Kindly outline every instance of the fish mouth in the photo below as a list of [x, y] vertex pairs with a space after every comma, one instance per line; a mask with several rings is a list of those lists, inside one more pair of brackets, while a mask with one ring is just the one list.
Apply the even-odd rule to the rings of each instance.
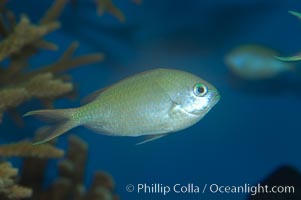
[[221, 96], [217, 90], [210, 90], [208, 96], [209, 101], [208, 102], [208, 106], [206, 106], [210, 109], [217, 104], [220, 100]]
[[220, 101], [221, 97], [221, 96], [218, 92], [213, 99], [212, 102], [213, 100], [212, 107]]
[[221, 97], [219, 93], [216, 91], [211, 91], [211, 93], [208, 97], [209, 101], [208, 99], [208, 104], [206, 106], [199, 109], [197, 109], [193, 111], [186, 111], [189, 113], [194, 115], [203, 116], [211, 110], [211, 108], [215, 106], [219, 101]]

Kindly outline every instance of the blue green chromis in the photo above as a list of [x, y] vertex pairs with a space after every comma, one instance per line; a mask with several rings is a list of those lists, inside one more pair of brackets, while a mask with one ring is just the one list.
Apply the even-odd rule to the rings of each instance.
[[211, 84], [192, 74], [187, 72], [171, 69], [155, 69], [132, 76], [94, 93], [88, 97], [89, 102], [81, 107], [75, 108], [47, 110], [39, 110], [26, 113], [25, 116], [35, 115], [42, 118], [54, 122], [54, 125], [49, 128], [49, 136], [36, 144], [44, 143], [53, 139], [73, 128], [82, 125], [96, 132], [112, 136], [140, 136], [145, 135], [150, 137], [139, 144], [141, 144], [159, 138], [169, 133], [179, 131], [189, 127], [201, 120], [219, 100], [220, 96], [217, 90]]
[[228, 67], [233, 73], [241, 78], [248, 80], [259, 80], [272, 78], [284, 72], [290, 71], [294, 71], [294, 65], [289, 62], [282, 62], [284, 61], [282, 57], [276, 57], [280, 54], [278, 52], [270, 48], [261, 45], [253, 44], [246, 45], [242, 45], [235, 48], [227, 54], [225, 58], [225, 62]]

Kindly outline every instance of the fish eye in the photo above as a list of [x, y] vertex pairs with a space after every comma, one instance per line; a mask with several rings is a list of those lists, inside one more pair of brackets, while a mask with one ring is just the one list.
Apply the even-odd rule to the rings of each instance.
[[195, 95], [201, 97], [205, 96], [206, 95], [208, 91], [207, 87], [203, 84], [199, 83], [200, 84], [196, 84], [193, 89]]

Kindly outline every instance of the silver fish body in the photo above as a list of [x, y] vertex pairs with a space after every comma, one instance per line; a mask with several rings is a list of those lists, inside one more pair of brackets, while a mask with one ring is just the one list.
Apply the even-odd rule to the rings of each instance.
[[120, 81], [104, 89], [88, 103], [79, 108], [33, 111], [26, 115], [39, 115], [45, 118], [62, 118], [63, 123], [59, 123], [57, 127], [50, 134], [50, 136], [41, 142], [47, 141], [77, 126], [82, 125], [95, 131], [103, 134], [119, 136], [159, 135], [178, 131], [191, 126], [196, 123], [219, 101], [220, 97], [219, 93], [211, 84], [192, 74], [182, 71], [171, 69], [154, 69], [133, 76]]

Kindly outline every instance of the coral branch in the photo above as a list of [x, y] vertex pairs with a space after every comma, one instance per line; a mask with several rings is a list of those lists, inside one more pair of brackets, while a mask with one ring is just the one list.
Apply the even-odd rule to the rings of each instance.
[[[95, 0], [97, 8], [97, 11], [100, 16], [105, 15], [103, 14], [107, 12], [109, 13], [116, 18], [121, 22], [124, 23], [126, 20], [126, 18], [124, 14], [121, 9], [118, 8], [113, 2], [113, 0]], [[142, 3], [142, 0], [130, 0], [134, 3], [138, 5]]]
[[58, 20], [58, 19], [62, 12], [65, 6], [68, 1], [69, 0], [56, 0], [58, 1], [54, 1], [51, 7], [49, 8], [41, 19], [40, 22], [40, 24], [47, 24], [54, 21]]
[[86, 195], [86, 199], [93, 200], [103, 199], [107, 199], [118, 200], [119, 198], [114, 192], [115, 184], [113, 179], [112, 176], [105, 172], [98, 171], [100, 172], [96, 172], [91, 186], [87, 194]]
[[6, 162], [2, 163], [0, 163], [0, 198], [4, 200], [7, 199], [15, 199], [28, 198], [32, 196], [32, 190], [29, 188], [23, 187], [15, 184], [14, 177], [16, 177], [18, 173], [18, 171], [17, 169], [12, 167], [10, 163]]
[[37, 41], [34, 46], [37, 48], [39, 48], [49, 50], [54, 51], [58, 50], [58, 46], [55, 44], [47, 41], [41, 40], [39, 41]]
[[83, 181], [84, 173], [85, 169], [85, 165], [87, 157], [87, 151], [88, 151], [86, 143], [77, 137], [73, 136], [69, 136], [69, 146], [66, 159], [59, 164], [59, 173], [61, 177], [64, 177], [70, 179], [73, 185], [81, 184]]
[[15, 87], [17, 88], [7, 88], [0, 90], [0, 97], [1, 95], [0, 102], [0, 113], [2, 113], [11, 107], [15, 107], [19, 106], [22, 102], [26, 101], [29, 97], [29, 96], [25, 88], [19, 87]]
[[13, 199], [28, 198], [32, 196], [32, 190], [28, 188], [16, 185], [12, 185], [14, 186], [9, 187], [6, 192], [7, 194], [8, 199]]
[[49, 73], [44, 73], [46, 74], [39, 74], [31, 79], [28, 83], [27, 82], [26, 88], [28, 92], [32, 97], [43, 98], [53, 98], [61, 96], [70, 92], [73, 90], [73, 85], [70, 83], [65, 83], [60, 79], [54, 79], [53, 74]]
[[81, 65], [85, 65], [88, 64], [102, 61], [104, 59], [104, 55], [100, 53], [96, 53], [77, 57], [76, 58], [72, 58], [74, 51], [78, 48], [79, 44], [76, 42], [72, 42], [67, 50], [66, 50], [58, 61], [50, 65], [45, 66], [33, 72], [28, 74], [30, 76], [41, 73], [48, 72], [55, 73], [59, 73]]
[[[105, 172], [99, 171], [95, 173], [91, 186], [86, 192], [84, 185], [85, 168], [88, 154], [88, 144], [76, 136], [71, 136], [69, 139], [69, 144], [65, 159], [59, 162], [58, 167], [59, 175], [50, 187], [46, 191], [43, 187], [44, 178], [48, 158], [59, 158], [63, 156], [63, 151], [56, 148], [50, 144], [45, 144], [37, 146], [33, 146], [28, 142], [22, 142], [0, 146], [0, 156], [12, 156], [25, 157], [23, 164], [21, 179], [20, 183], [23, 187], [16, 185], [14, 178], [17, 176], [18, 172], [17, 168], [12, 168], [10, 163], [0, 163], [0, 199], [8, 200], [9, 199], [18, 199], [27, 197], [31, 197], [31, 200], [64, 200], [68, 199], [77, 200], [99, 200], [104, 199], [119, 200], [119, 196], [114, 193], [115, 185], [112, 176]], [[36, 135], [35, 140], [39, 140], [46, 132], [47, 128], [40, 129]]]
[[27, 45], [39, 40], [40, 39], [45, 35], [55, 30], [61, 26], [58, 22], [52, 22], [45, 25], [36, 26], [31, 24], [29, 19], [25, 16], [22, 16], [20, 21], [16, 26], [14, 32], [11, 34], [5, 39], [0, 43], [0, 61], [1, 61], [5, 58], [15, 53], [19, 53], [22, 48]]
[[59, 158], [63, 157], [64, 153], [64, 151], [56, 148], [51, 145], [47, 144], [33, 146], [31, 142], [24, 141], [22, 142], [14, 143], [0, 146], [0, 156], [3, 157], [10, 157], [14, 156], [15, 157], [28, 157], [47, 158]]
[[[103, 54], [97, 53], [74, 57], [73, 53], [79, 46], [77, 42], [72, 43], [65, 53], [61, 56], [59, 60], [53, 63], [37, 68], [37, 70], [29, 71], [25, 69], [29, 64], [29, 58], [37, 54], [40, 49], [54, 50], [58, 49], [58, 45], [44, 40], [44, 36], [60, 27], [58, 20], [68, 0], [56, 0], [46, 12], [37, 25], [31, 23], [29, 18], [23, 15], [17, 24], [15, 16], [12, 12], [5, 8], [5, 4], [0, 4], [0, 34], [2, 37], [0, 43], [0, 61], [7, 59], [8, 62], [4, 63], [0, 68], [0, 124], [2, 120], [3, 113], [9, 110], [14, 109], [20, 105], [25, 101], [31, 100], [33, 98], [37, 98], [49, 107], [53, 105], [53, 101], [57, 99], [71, 94], [75, 94], [74, 87], [69, 78], [64, 82], [66, 75], [62, 78], [58, 78], [57, 74], [79, 66], [104, 60]], [[19, 117], [15, 119], [16, 123], [22, 124]], [[15, 114], [12, 116], [21, 116]]]
[[125, 22], [125, 17], [122, 11], [117, 7], [116, 7], [112, 1], [113, 0], [96, 0], [97, 7], [98, 13], [101, 17], [105, 12], [108, 12], [114, 16], [121, 22]]

